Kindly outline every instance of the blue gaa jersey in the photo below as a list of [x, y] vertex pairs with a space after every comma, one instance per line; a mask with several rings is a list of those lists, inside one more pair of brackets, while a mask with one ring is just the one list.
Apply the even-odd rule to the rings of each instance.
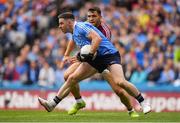
[[80, 47], [80, 48], [85, 45], [91, 44], [91, 40], [88, 37], [89, 32], [93, 30], [97, 32], [100, 36], [102, 39], [101, 43], [100, 44], [98, 49], [97, 50], [97, 55], [99, 56], [109, 54], [113, 54], [117, 52], [117, 50], [111, 42], [111, 41], [104, 36], [98, 29], [88, 22], [75, 22], [73, 33], [73, 40], [76, 44], [76, 45]]

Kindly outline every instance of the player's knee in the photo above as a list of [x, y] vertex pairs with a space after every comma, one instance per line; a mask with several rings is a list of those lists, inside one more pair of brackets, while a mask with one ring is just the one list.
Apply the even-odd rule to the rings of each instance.
[[74, 83], [78, 82], [78, 78], [74, 75], [69, 75], [68, 78], [69, 81], [73, 83]]
[[113, 85], [115, 86], [112, 86], [113, 91], [118, 95], [122, 94], [123, 93], [123, 89], [119, 86], [117, 85]]
[[124, 88], [126, 84], [126, 80], [123, 78], [119, 79], [116, 79], [115, 82], [117, 84], [121, 87]]
[[70, 73], [67, 69], [64, 73], [64, 79], [66, 82], [68, 78], [70, 74]]
[[66, 73], [64, 73], [64, 80], [66, 81], [68, 79], [69, 75]]

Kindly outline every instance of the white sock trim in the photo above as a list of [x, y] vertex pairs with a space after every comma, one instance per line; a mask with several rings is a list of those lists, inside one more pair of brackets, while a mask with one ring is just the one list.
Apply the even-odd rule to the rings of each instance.
[[50, 100], [52, 101], [49, 101], [49, 105], [53, 107], [55, 107], [57, 105], [55, 101], [54, 100]]
[[134, 111], [135, 111], [133, 107], [132, 110], [128, 111], [128, 113], [130, 113]]
[[76, 99], [76, 103], [80, 103], [84, 101], [83, 100], [81, 97], [80, 99]]

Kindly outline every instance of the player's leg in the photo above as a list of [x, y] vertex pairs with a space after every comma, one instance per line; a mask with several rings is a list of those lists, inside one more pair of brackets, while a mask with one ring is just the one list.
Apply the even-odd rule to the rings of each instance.
[[126, 107], [130, 116], [133, 117], [139, 117], [139, 114], [135, 112], [134, 108], [133, 107], [131, 102], [130, 95], [122, 88], [115, 83], [110, 72], [108, 72], [110, 71], [106, 69], [106, 71], [105, 69], [102, 73], [102, 77], [103, 76], [105, 80], [107, 80], [110, 85], [115, 93], [118, 95], [121, 101]]
[[[79, 84], [77, 84], [71, 87], [71, 92], [74, 97], [75, 97], [76, 103], [74, 104], [73, 105], [68, 111], [68, 114], [71, 115], [75, 114], [81, 109], [85, 107], [86, 105], [85, 101], [83, 100], [80, 94], [80, 89]], [[69, 76], [70, 75], [77, 69], [81, 62], [77, 62], [73, 64], [65, 71], [64, 76], [65, 82]], [[96, 72], [95, 69], [90, 69], [89, 72], [90, 73], [94, 72], [94, 73]], [[92, 70], [92, 72], [90, 71]], [[85, 77], [86, 79], [86, 76]]]
[[[86, 62], [82, 62], [74, 72], [70, 75], [69, 76], [66, 81], [63, 85], [59, 90], [58, 94], [57, 95], [58, 97], [63, 99], [64, 97], [65, 96], [69, 94], [68, 90], [69, 91], [70, 91], [72, 87], [73, 86], [82, 80], [87, 78], [91, 76], [95, 73], [96, 73], [96, 69], [95, 69], [87, 63]], [[62, 93], [63, 92], [65, 93]]]
[[110, 72], [108, 70], [104, 70], [106, 71], [103, 71], [102, 76], [103, 74], [104, 79], [107, 80], [110, 85], [115, 93], [119, 96], [122, 102], [126, 107], [128, 110], [131, 110], [133, 107], [130, 101], [130, 97], [129, 96], [127, 93], [128, 92], [126, 92], [114, 82]]
[[[66, 81], [69, 76], [70, 75], [76, 70], [81, 63], [82, 62], [76, 62], [74, 63], [70, 66], [68, 68], [64, 73], [64, 80]], [[80, 99], [81, 98], [79, 85], [77, 84], [73, 86], [72, 87], [71, 92], [74, 97], [76, 98], [74, 99]]]
[[[74, 103], [73, 105], [70, 109], [69, 111], [68, 109], [68, 114], [71, 115], [76, 114], [78, 111], [79, 110], [85, 107], [86, 105], [85, 101], [83, 100], [80, 93], [80, 89], [79, 84], [75, 84], [75, 85], [71, 87], [71, 92], [74, 97], [76, 101], [75, 105]], [[70, 66], [68, 68], [64, 73], [64, 76], [65, 82], [69, 76], [70, 75], [76, 70], [81, 63], [82, 62], [76, 62], [74, 63]]]
[[[87, 78], [92, 75], [97, 71], [87, 63], [81, 63], [75, 71], [68, 77], [66, 82], [62, 85], [57, 94], [57, 96], [55, 96], [53, 100], [48, 101], [41, 98], [38, 98], [39, 101], [42, 106], [44, 106], [45, 109], [49, 112], [53, 110], [59, 102], [69, 94], [71, 90], [71, 87], [76, 84], [80, 81], [86, 78]], [[91, 72], [93, 73], [90, 73]]]
[[133, 84], [129, 82], [125, 79], [122, 67], [120, 64], [112, 64], [114, 65], [110, 65], [109, 68], [110, 71], [113, 79], [115, 82], [116, 83], [121, 87], [127, 91], [130, 95], [137, 99], [137, 100], [141, 105], [144, 113], [147, 113], [151, 111], [151, 107], [149, 106], [150, 105], [144, 102], [144, 98], [143, 97], [139, 91]]

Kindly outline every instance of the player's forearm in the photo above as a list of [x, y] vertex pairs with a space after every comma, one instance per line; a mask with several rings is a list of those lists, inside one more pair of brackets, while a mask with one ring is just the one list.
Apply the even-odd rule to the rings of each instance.
[[64, 56], [69, 56], [73, 49], [74, 49], [75, 45], [73, 41], [69, 41], [68, 45], [64, 54]]
[[91, 46], [91, 53], [93, 53], [94, 54], [97, 50], [99, 46], [100, 42], [101, 44], [102, 39], [96, 32], [92, 32], [90, 35], [91, 39], [92, 39]]
[[93, 53], [94, 54], [97, 50], [102, 39], [100, 38], [95, 38], [92, 40], [91, 49], [91, 53]]

